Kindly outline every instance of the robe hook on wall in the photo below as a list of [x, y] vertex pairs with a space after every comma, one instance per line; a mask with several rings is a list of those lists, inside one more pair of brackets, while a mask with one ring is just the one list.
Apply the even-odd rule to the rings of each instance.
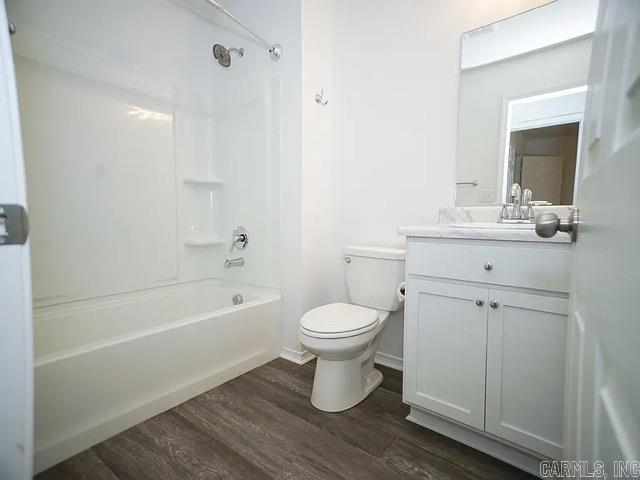
[[324, 99], [324, 91], [322, 88], [320, 94], [316, 94], [315, 97], [316, 104], [325, 105], [328, 103], [328, 100]]

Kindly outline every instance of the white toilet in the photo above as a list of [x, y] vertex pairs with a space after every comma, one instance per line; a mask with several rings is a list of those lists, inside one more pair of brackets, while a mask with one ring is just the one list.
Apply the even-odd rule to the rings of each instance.
[[318, 357], [311, 399], [312, 404], [322, 411], [335, 412], [345, 410], [357, 404], [369, 395], [382, 381], [382, 373], [374, 368], [374, 359], [381, 333], [385, 327], [389, 313], [400, 309], [403, 299], [399, 286], [403, 282], [406, 250], [398, 248], [363, 246], [345, 246], [346, 277], [349, 295], [352, 303], [332, 303], [315, 308], [304, 314], [300, 322], [300, 342], [309, 351]]

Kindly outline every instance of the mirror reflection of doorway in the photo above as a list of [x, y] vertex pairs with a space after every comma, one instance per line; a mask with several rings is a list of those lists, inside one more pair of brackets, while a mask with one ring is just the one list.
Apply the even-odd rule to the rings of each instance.
[[533, 201], [557, 205], [572, 205], [575, 197], [575, 182], [586, 93], [586, 86], [581, 86], [507, 101], [505, 160], [502, 181], [502, 198], [508, 201], [507, 195], [513, 183], [517, 183], [533, 192]]
[[509, 183], [519, 183], [523, 189], [527, 188], [533, 191], [535, 200], [549, 202], [553, 204], [568, 205], [573, 203], [579, 133], [579, 122], [570, 123], [510, 132], [510, 140]]

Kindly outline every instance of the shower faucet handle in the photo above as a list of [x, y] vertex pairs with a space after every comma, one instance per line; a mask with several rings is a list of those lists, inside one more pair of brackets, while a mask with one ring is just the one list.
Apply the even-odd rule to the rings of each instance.
[[234, 248], [241, 250], [246, 249], [249, 242], [249, 237], [247, 229], [243, 226], [238, 226], [234, 228], [232, 235], [232, 239], [229, 251], [232, 252]]

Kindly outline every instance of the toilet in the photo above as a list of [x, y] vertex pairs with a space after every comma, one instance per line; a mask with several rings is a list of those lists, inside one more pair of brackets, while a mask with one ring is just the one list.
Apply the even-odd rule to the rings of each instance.
[[344, 249], [347, 286], [351, 303], [332, 303], [315, 308], [304, 314], [300, 321], [299, 339], [303, 346], [318, 357], [311, 398], [312, 404], [318, 409], [329, 412], [336, 412], [348, 409], [362, 401], [383, 381], [382, 373], [373, 367], [380, 336], [386, 325], [390, 313], [401, 309], [405, 291], [401, 286], [404, 279], [406, 250], [399, 248], [368, 246], [349, 246]]

